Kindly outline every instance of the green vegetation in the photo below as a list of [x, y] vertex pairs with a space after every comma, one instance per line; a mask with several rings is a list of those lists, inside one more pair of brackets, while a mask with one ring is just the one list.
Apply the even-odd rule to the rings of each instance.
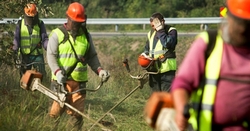
[[145, 18], [150, 17], [151, 14], [155, 12], [159, 12], [163, 13], [166, 17], [208, 17], [206, 16], [213, 17], [219, 17], [219, 8], [225, 5], [223, 0], [166, 0], [142, 0], [144, 1], [138, 0], [94, 0], [96, 1], [90, 0], [42, 0], [43, 3], [50, 5], [56, 4], [58, 6], [54, 6], [57, 10], [57, 16], [61, 17], [65, 15], [64, 13], [67, 5], [72, 2], [75, 1], [82, 3], [86, 7], [86, 12], [90, 18]]
[[[94, 120], [101, 118], [104, 114], [116, 104], [138, 85], [138, 80], [131, 78], [122, 64], [123, 58], [128, 58], [132, 76], [133, 75], [138, 75], [144, 72], [137, 63], [137, 56], [142, 52], [145, 41], [145, 38], [132, 38], [125, 36], [121, 37], [105, 38], [93, 38], [101, 62], [104, 68], [110, 71], [111, 77], [108, 82], [103, 85], [97, 92], [88, 92], [85, 104], [85, 111], [84, 113]], [[0, 84], [0, 130], [9, 131], [33, 131], [37, 130], [42, 131], [48, 131], [54, 125], [49, 120], [47, 116], [48, 101], [48, 97], [37, 91], [33, 92], [25, 90], [19, 87], [19, 79], [18, 70], [11, 66], [2, 65], [0, 68], [1, 75]], [[150, 89], [147, 82], [143, 88], [136, 91], [107, 115], [107, 116], [103, 118], [102, 123], [106, 124], [111, 129], [117, 131], [153, 131], [146, 123], [143, 114], [145, 104], [150, 95]], [[193, 37], [180, 37], [176, 51], [177, 51], [178, 64], [180, 64], [187, 50], [193, 41]], [[94, 88], [98, 85], [100, 81], [99, 77], [90, 70], [89, 71], [89, 77], [88, 88]], [[64, 114], [58, 128], [63, 131], [68, 131], [67, 127], [68, 115]], [[85, 118], [84, 126], [86, 130], [90, 128], [93, 123]], [[47, 87], [49, 87], [49, 78], [45, 78], [45, 82], [42, 83]], [[98, 131], [101, 129], [96, 125], [92, 131]], [[47, 76], [49, 76], [50, 72], [47, 66]]]
[[[156, 12], [160, 12], [166, 17], [219, 17], [219, 7], [224, 6], [224, 0], [191, 0], [187, 1], [183, 0], [167, 0], [169, 1], [161, 0], [146, 0], [144, 1], [138, 0], [79, 0], [77, 1], [81, 3], [85, 6], [85, 12], [88, 16], [88, 18], [149, 18], [152, 13]], [[71, 0], [34, 0], [33, 2], [37, 3], [40, 18], [66, 18], [65, 13], [70, 2], [74, 2]], [[13, 63], [12, 56], [13, 58], [13, 53], [10, 49], [12, 46], [13, 37], [13, 33], [15, 26], [14, 21], [10, 21], [9, 24], [0, 24], [0, 48], [3, 50], [0, 50], [0, 66], [2, 63], [6, 63], [10, 64]], [[11, 0], [9, 1], [0, 1], [0, 12], [1, 10], [0, 18], [18, 18], [23, 15], [23, 9], [26, 3], [30, 2], [30, 0]], [[150, 29], [150, 25], [147, 25], [143, 28], [144, 25], [119, 25], [119, 31], [123, 32], [134, 31], [140, 32], [144, 32]], [[109, 32], [115, 30], [114, 25], [88, 25], [88, 29], [92, 32], [96, 31]], [[183, 25], [179, 24], [177, 25], [172, 25], [177, 28], [179, 32], [200, 31], [200, 25]], [[46, 25], [48, 32], [55, 28], [57, 26], [51, 25]], [[213, 24], [208, 26], [211, 28], [218, 28], [218, 24]]]
[[[0, 24], [0, 30], [1, 35], [0, 40], [0, 99], [0, 131], [49, 131], [53, 125], [47, 115], [48, 99], [49, 98], [37, 91], [33, 92], [22, 89], [19, 85], [19, 76], [18, 71], [13, 64], [13, 53], [11, 49], [13, 38], [13, 31], [16, 25], [11, 21], [9, 24]], [[94, 42], [101, 62], [104, 68], [110, 71], [111, 75], [110, 80], [101, 87], [101, 89], [93, 93], [88, 92], [85, 104], [85, 113], [94, 120], [98, 119], [122, 99], [132, 90], [138, 85], [138, 80], [132, 79], [127, 72], [125, 68], [122, 64], [123, 58], [128, 58], [131, 70], [131, 74], [138, 75], [144, 72], [137, 64], [137, 56], [142, 52], [145, 41], [145, 38], [131, 38], [125, 35], [123, 37], [103, 38], [94, 38]], [[223, 5], [223, 0], [191, 0], [187, 1], [183, 0], [147, 0], [143, 1], [139, 0], [78, 0], [85, 6], [86, 12], [89, 18], [148, 18], [154, 12], [161, 12], [167, 17], [192, 17], [219, 16], [219, 7]], [[139, 89], [107, 115], [102, 122], [111, 129], [117, 131], [149, 131], [153, 130], [145, 123], [143, 112], [144, 106], [151, 93], [147, 82], [143, 89]], [[39, 14], [41, 18], [64, 18], [68, 4], [73, 1], [65, 0], [36, 0], [40, 12]], [[17, 0], [3, 1], [0, 1], [0, 18], [16, 18], [22, 15], [24, 5], [30, 0]], [[193, 41], [193, 37], [180, 37], [178, 43], [177, 50], [177, 56], [179, 66], [187, 50]], [[114, 31], [113, 25], [88, 25], [89, 31]], [[89, 81], [87, 86], [94, 89], [99, 83], [99, 77], [89, 70]], [[119, 28], [120, 31], [142, 31], [142, 25], [121, 25]], [[199, 31], [199, 25], [174, 25], [180, 31]], [[68, 131], [67, 127], [68, 115], [64, 114], [59, 125], [59, 130]], [[86, 118], [84, 125], [85, 129], [89, 129], [92, 123]], [[50, 84], [49, 77], [42, 82], [47, 88]], [[50, 70], [46, 64], [47, 76], [50, 76]], [[55, 26], [45, 26], [49, 30], [55, 28]], [[93, 131], [98, 131], [101, 129], [96, 126]], [[217, 25], [212, 25], [213, 28], [217, 28]], [[148, 25], [146, 31], [151, 29]]]

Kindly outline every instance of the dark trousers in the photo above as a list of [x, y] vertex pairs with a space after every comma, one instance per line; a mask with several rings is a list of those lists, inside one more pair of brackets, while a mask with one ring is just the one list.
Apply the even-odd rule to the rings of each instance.
[[175, 76], [175, 71], [168, 71], [168, 72], [156, 74], [150, 74], [149, 77], [149, 85], [151, 88], [153, 92], [158, 91], [165, 91], [170, 92], [171, 84]]
[[[43, 74], [44, 78], [46, 74], [45, 67], [44, 59], [43, 55], [33, 56], [35, 55], [22, 55], [22, 63], [25, 64], [21, 66], [20, 69], [20, 74], [21, 78], [22, 76], [26, 71], [27, 70], [31, 70], [32, 68], [32, 67], [36, 69], [38, 71]], [[37, 62], [38, 63], [30, 64], [33, 62]]]

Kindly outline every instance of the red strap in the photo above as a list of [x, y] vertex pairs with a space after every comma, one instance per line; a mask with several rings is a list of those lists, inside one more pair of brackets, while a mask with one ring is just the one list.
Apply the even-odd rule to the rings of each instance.
[[104, 69], [100, 67], [97, 69], [98, 75], [100, 71]]
[[56, 75], [58, 71], [62, 70], [59, 68], [54, 72], [54, 75]]

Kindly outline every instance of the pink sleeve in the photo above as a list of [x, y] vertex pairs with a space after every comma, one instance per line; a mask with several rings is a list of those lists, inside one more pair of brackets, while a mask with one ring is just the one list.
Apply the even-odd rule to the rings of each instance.
[[202, 78], [204, 72], [205, 56], [205, 52], [207, 45], [202, 38], [197, 38], [192, 44], [188, 51], [187, 52], [181, 64], [178, 69], [176, 76], [172, 84], [172, 89], [170, 90], [174, 90], [179, 88], [183, 88], [187, 90], [190, 93], [192, 90], [197, 88]]

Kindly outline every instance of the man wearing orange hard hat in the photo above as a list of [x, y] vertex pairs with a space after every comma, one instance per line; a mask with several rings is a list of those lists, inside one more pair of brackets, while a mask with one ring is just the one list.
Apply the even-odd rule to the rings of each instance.
[[17, 54], [20, 58], [19, 61], [15, 61], [18, 62], [22, 62], [20, 63], [15, 63], [18, 64], [29, 64], [33, 62], [35, 62], [39, 64], [28, 65], [30, 66], [22, 65], [20, 67], [20, 73], [21, 77], [26, 71], [26, 70], [30, 70], [32, 67], [38, 67], [37, 71], [41, 72], [45, 77], [46, 74], [44, 61], [43, 52], [43, 47], [46, 51], [47, 48], [48, 38], [45, 26], [43, 21], [39, 19], [38, 12], [36, 5], [37, 4], [31, 3], [27, 3], [29, 4], [25, 5], [24, 12], [24, 18], [18, 21], [16, 28], [15, 33], [13, 44], [13, 49]]
[[250, 131], [250, 59], [250, 0], [226, 0], [227, 10], [228, 8], [227, 17], [223, 19], [219, 30], [203, 32], [199, 34], [187, 53], [181, 65], [173, 82], [171, 91], [173, 98], [176, 113], [175, 117], [176, 123], [180, 131], [184, 131], [188, 127], [196, 131]]
[[[49, 38], [47, 53], [47, 57], [48, 63], [52, 73], [52, 81], [51, 86], [52, 90], [57, 91], [57, 88], [65, 88], [63, 89], [69, 92], [77, 92], [67, 95], [66, 101], [81, 112], [84, 112], [84, 102], [86, 95], [86, 91], [81, 89], [86, 88], [86, 84], [88, 80], [88, 75], [87, 66], [89, 66], [100, 78], [104, 83], [108, 80], [110, 76], [109, 72], [101, 67], [91, 36], [86, 27], [87, 16], [85, 14], [85, 10], [82, 4], [75, 2], [70, 4], [66, 12], [67, 18], [67, 23], [51, 31]], [[71, 110], [67, 109], [67, 113], [72, 116], [72, 120], [68, 122], [69, 126], [69, 130], [81, 130], [83, 123], [83, 117], [76, 112]], [[49, 111], [49, 115], [54, 118], [58, 117], [63, 113], [65, 109], [60, 107], [60, 105], [55, 101], [54, 101]], [[57, 86], [59, 85], [66, 85], [64, 86]], [[82, 90], [79, 92], [76, 91]]]

